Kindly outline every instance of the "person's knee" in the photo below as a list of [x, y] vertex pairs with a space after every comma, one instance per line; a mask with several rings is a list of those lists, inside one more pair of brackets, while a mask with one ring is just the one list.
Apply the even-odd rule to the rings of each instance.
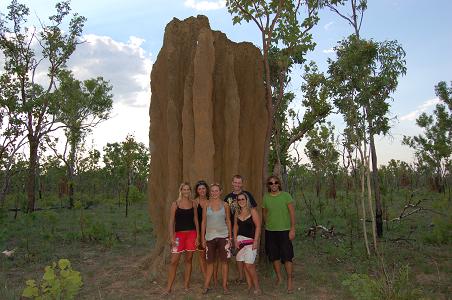
[[192, 255], [189, 253], [188, 252], [185, 256], [185, 263], [187, 264], [191, 264], [192, 262]]
[[177, 257], [178, 258], [173, 258], [170, 263], [171, 266], [173, 267], [177, 267], [177, 266], [179, 262], [179, 258]]

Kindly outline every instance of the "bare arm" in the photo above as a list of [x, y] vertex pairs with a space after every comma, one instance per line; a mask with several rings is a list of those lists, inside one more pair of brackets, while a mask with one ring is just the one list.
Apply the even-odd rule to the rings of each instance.
[[260, 217], [256, 209], [251, 209], [251, 214], [253, 222], [255, 226], [255, 233], [253, 245], [252, 249], [257, 249], [260, 242], [261, 228], [261, 222]]
[[194, 222], [196, 230], [197, 237], [196, 240], [196, 246], [198, 246], [199, 242], [199, 223], [197, 213], [197, 206], [201, 204], [198, 204], [194, 201], [192, 201], [193, 208], [194, 214]]
[[206, 234], [206, 221], [207, 209], [207, 205], [204, 205], [203, 208], [202, 218], [201, 233], [201, 241], [204, 248], [206, 247], [205, 232]]
[[170, 219], [168, 224], [169, 234], [169, 240], [171, 245], [173, 245], [175, 241], [175, 221], [174, 223], [175, 218], [176, 204], [176, 202], [173, 202], [170, 209]]
[[228, 230], [228, 238], [231, 239], [232, 235], [231, 225], [230, 216], [230, 209], [228, 204], [226, 203], [224, 204], [225, 210], [225, 219]]
[[262, 210], [262, 216], [263, 220], [262, 225], [265, 225], [266, 224], [268, 209], [263, 207]]
[[295, 210], [293, 202], [287, 204], [290, 216], [290, 224], [289, 239], [292, 240], [295, 238]]
[[234, 230], [233, 232], [235, 247], [238, 248], [238, 244], [237, 239], [238, 232], [237, 213], [234, 216], [234, 227], [233, 225]]

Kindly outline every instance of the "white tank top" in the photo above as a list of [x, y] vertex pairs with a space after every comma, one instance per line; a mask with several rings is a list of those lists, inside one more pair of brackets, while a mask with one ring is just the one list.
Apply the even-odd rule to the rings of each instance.
[[226, 223], [226, 216], [223, 204], [218, 211], [213, 211], [210, 206], [207, 207], [206, 224], [206, 230], [205, 239], [208, 241], [212, 240], [216, 238], [228, 238], [228, 229]]

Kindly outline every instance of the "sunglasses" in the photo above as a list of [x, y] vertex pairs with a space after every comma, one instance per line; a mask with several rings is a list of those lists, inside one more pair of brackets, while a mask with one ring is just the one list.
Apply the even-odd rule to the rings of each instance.
[[277, 185], [280, 183], [278, 182], [268, 182], [268, 185]]

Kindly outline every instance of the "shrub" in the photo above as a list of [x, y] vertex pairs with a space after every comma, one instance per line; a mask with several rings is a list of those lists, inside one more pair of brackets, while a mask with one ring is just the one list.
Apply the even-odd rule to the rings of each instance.
[[452, 243], [452, 217], [446, 218], [448, 219], [442, 218], [435, 218], [433, 221], [433, 228], [430, 232], [426, 233], [423, 237], [425, 242], [431, 244], [435, 245], [448, 244]]
[[418, 299], [421, 297], [421, 291], [413, 286], [413, 284], [409, 278], [409, 266], [403, 266], [399, 269], [394, 271], [388, 278], [381, 276], [373, 278], [366, 274], [353, 274], [341, 283], [347, 287], [353, 296], [357, 299], [363, 300], [394, 299], [407, 299], [405, 300]]
[[51, 299], [74, 299], [79, 292], [83, 284], [80, 272], [74, 271], [71, 267], [70, 261], [67, 259], [60, 259], [58, 263], [53, 262], [51, 266], [46, 266], [44, 274], [41, 283], [39, 285], [32, 279], [26, 281], [26, 286], [22, 294], [23, 297], [40, 300]]

